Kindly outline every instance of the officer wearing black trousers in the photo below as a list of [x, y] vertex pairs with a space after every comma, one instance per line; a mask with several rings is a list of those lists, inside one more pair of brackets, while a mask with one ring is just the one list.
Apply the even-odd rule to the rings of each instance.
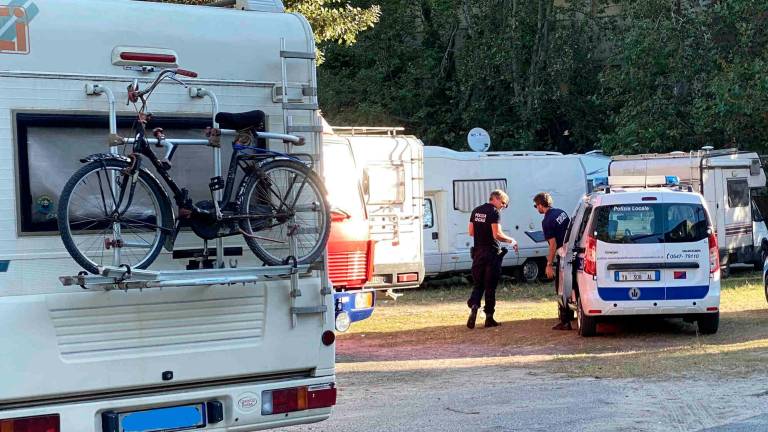
[[467, 303], [471, 310], [467, 323], [467, 328], [474, 329], [483, 292], [485, 296], [485, 305], [484, 309], [486, 316], [485, 327], [495, 327], [501, 325], [493, 319], [495, 308], [495, 293], [501, 271], [502, 259], [507, 250], [501, 248], [499, 242], [511, 243], [516, 252], [518, 248], [517, 241], [503, 233], [500, 223], [500, 210], [507, 207], [509, 199], [506, 193], [500, 190], [496, 190], [491, 193], [489, 202], [476, 208], [472, 212], [468, 228], [469, 233], [474, 239], [474, 246], [471, 251], [472, 261], [472, 275], [475, 286]]

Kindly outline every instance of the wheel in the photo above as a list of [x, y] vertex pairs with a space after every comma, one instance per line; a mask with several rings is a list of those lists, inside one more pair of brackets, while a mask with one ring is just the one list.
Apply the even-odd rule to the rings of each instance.
[[[250, 216], [240, 223], [247, 244], [257, 257], [267, 265], [278, 265], [286, 263], [287, 258], [294, 255], [299, 264], [309, 264], [318, 259], [324, 251], [330, 231], [330, 212], [325, 189], [322, 182], [316, 173], [301, 163], [289, 160], [275, 160], [266, 163], [251, 175], [243, 180], [238, 200], [239, 214]], [[292, 232], [295, 232], [294, 238], [297, 252], [291, 252], [290, 241]]]
[[98, 273], [98, 267], [108, 265], [117, 266], [125, 264], [132, 268], [143, 269], [151, 265], [163, 247], [168, 231], [162, 227], [173, 226], [173, 213], [162, 188], [152, 176], [140, 170], [131, 192], [131, 177], [121, 173], [130, 164], [120, 160], [103, 160], [88, 163], [78, 170], [67, 182], [61, 194], [58, 212], [58, 224], [61, 237], [67, 251], [78, 264], [91, 273]]
[[699, 333], [704, 334], [714, 334], [718, 331], [719, 323], [719, 312], [713, 313], [703, 314], [698, 318], [697, 323]]
[[578, 332], [581, 337], [586, 337], [596, 336], [597, 321], [595, 317], [588, 316], [584, 313], [583, 304], [580, 297], [577, 300], [577, 318]]
[[522, 268], [522, 279], [527, 283], [533, 282], [537, 281], [542, 273], [540, 264], [537, 260], [529, 259], [523, 263]]

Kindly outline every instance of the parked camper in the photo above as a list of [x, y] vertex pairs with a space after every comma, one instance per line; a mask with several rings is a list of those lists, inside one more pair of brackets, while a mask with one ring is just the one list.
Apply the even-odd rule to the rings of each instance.
[[[239, 112], [260, 109], [267, 113], [266, 130], [301, 135], [307, 140], [301, 149], [270, 140], [270, 148], [313, 156], [315, 169], [323, 162], [316, 102], [315, 94], [314, 39], [307, 21], [299, 15], [284, 13], [278, 2], [243, 2], [246, 11], [120, 0], [36, 0], [32, 2], [11, 1], [0, 7], [12, 39], [0, 48], [0, 179], [0, 339], [8, 349], [0, 358], [0, 430], [39, 430], [65, 432], [136, 430], [253, 430], [315, 422], [328, 418], [336, 398], [332, 297], [321, 259], [313, 272], [304, 266], [301, 277], [288, 266], [263, 267], [238, 239], [225, 241], [226, 251], [243, 255], [225, 260], [238, 268], [189, 271], [167, 251], [162, 252], [148, 272], [123, 270], [100, 281], [77, 274], [80, 269], [65, 251], [55, 227], [59, 194], [66, 179], [81, 166], [79, 159], [93, 153], [107, 153], [111, 119], [116, 131], [124, 136], [137, 116], [126, 104], [126, 86], [135, 78], [145, 87], [161, 69], [183, 67], [198, 72], [200, 79], [189, 79], [190, 90], [168, 81], [157, 88], [151, 102], [157, 126], [164, 127], [167, 138], [202, 138], [201, 128], [211, 125], [215, 111]], [[180, 184], [189, 184], [191, 197], [210, 200], [209, 180], [215, 173], [211, 147], [178, 147], [171, 172]], [[201, 249], [200, 239], [182, 229], [174, 251]], [[84, 281], [85, 290], [76, 285], [62, 286], [57, 277], [66, 274], [65, 283]], [[222, 28], [238, 29], [236, 37], [221, 33]], [[232, 149], [222, 137], [224, 158]], [[286, 62], [287, 77], [282, 74], [281, 60]], [[247, 284], [215, 284], [247, 280]]]
[[600, 150], [594, 150], [583, 154], [576, 155], [581, 161], [585, 168], [588, 185], [588, 191], [591, 192], [594, 188], [594, 183], [596, 179], [603, 178], [608, 176], [608, 168], [612, 159]]
[[349, 141], [345, 138], [334, 134], [330, 126], [324, 124], [323, 144], [325, 163], [324, 168], [332, 219], [330, 237], [328, 243], [328, 266], [329, 276], [335, 291], [335, 317], [336, 329], [342, 332], [347, 331], [352, 323], [369, 318], [373, 312], [375, 304], [375, 291], [366, 288], [366, 284], [371, 280], [373, 272], [373, 261], [375, 254], [375, 241], [371, 239], [369, 222], [362, 189], [362, 172], [357, 166]]
[[717, 232], [723, 274], [727, 276], [729, 264], [748, 263], [761, 266], [762, 246], [753, 236], [754, 225], [752, 190], [766, 187], [766, 176], [757, 153], [745, 152], [732, 149], [714, 151], [708, 148], [688, 153], [680, 152], [627, 156], [614, 156], [609, 168], [610, 176], [622, 175], [637, 176], [665, 175], [678, 176], [682, 183], [691, 185], [695, 191], [701, 193], [705, 198]]
[[341, 127], [334, 127], [334, 132], [347, 140], [351, 145], [357, 162], [362, 170], [363, 186], [371, 229], [371, 237], [376, 243], [375, 250], [373, 276], [367, 287], [376, 290], [392, 290], [418, 287], [424, 279], [424, 255], [421, 232], [423, 213], [423, 143], [415, 136], [401, 135], [401, 128]]
[[510, 205], [502, 214], [502, 223], [505, 233], [515, 238], [519, 244], [519, 254], [509, 252], [504, 259], [503, 268], [515, 271], [518, 276], [529, 282], [543, 276], [548, 248], [541, 229], [542, 217], [533, 206], [533, 198], [538, 192], [547, 191], [552, 194], [556, 206], [570, 214], [587, 191], [587, 185], [584, 167], [578, 158], [554, 152], [457, 152], [446, 148], [427, 146], [424, 151], [425, 190], [424, 221], [425, 267], [428, 274], [470, 270], [471, 266], [469, 251], [472, 241], [467, 232], [468, 220], [472, 209], [488, 200], [490, 192], [496, 189], [505, 190], [510, 198]]

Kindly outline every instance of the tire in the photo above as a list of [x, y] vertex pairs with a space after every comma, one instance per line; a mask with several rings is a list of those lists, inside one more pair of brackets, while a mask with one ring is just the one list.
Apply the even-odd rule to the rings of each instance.
[[[110, 238], [110, 231], [114, 241], [114, 220], [107, 215], [107, 198], [101, 198], [97, 191], [110, 192], [110, 185], [102, 180], [108, 178], [110, 172], [118, 174], [130, 164], [121, 160], [97, 160], [89, 163], [80, 168], [67, 182], [61, 194], [58, 212], [58, 224], [61, 237], [65, 247], [74, 260], [83, 268], [91, 273], [98, 274], [98, 266], [128, 264], [131, 268], [144, 269], [152, 264], [164, 246], [168, 232], [163, 227], [173, 226], [173, 213], [164, 190], [151, 175], [143, 171], [139, 171], [134, 197], [123, 218], [118, 220], [121, 229], [120, 240], [135, 244], [143, 244], [137, 247], [120, 246], [120, 259], [118, 263], [114, 262], [114, 244], [110, 248], [105, 244]], [[153, 223], [131, 218], [125, 215], [145, 219], [148, 212], [142, 210], [142, 204], [153, 207], [155, 214]], [[85, 217], [88, 211], [102, 213], [100, 205], [104, 206], [102, 220]], [[95, 221], [79, 231], [74, 231], [77, 225]], [[101, 253], [89, 251], [94, 247], [101, 248]], [[77, 210], [84, 221], [77, 221]], [[90, 178], [99, 180], [89, 183]], [[99, 239], [104, 234], [104, 241]], [[98, 232], [101, 227], [107, 227]]]
[[522, 265], [520, 274], [523, 281], [527, 283], [530, 283], [538, 281], [542, 274], [540, 262], [538, 260], [528, 259]]
[[583, 308], [583, 304], [579, 296], [577, 299], [577, 316], [578, 334], [583, 337], [591, 337], [596, 335], [597, 321], [596, 317], [587, 316], [584, 312]]
[[703, 314], [697, 319], [697, 323], [698, 329], [700, 334], [706, 334], [704, 335], [714, 334], [718, 331], [720, 314], [717, 312], [715, 313]]
[[[288, 177], [293, 176], [305, 179], [298, 184], [307, 184], [295, 190], [300, 190], [299, 205], [303, 202], [305, 211], [293, 209], [288, 211], [296, 221], [299, 213], [310, 215], [297, 223], [301, 230], [302, 225], [311, 232], [304, 235], [305, 242], [299, 241], [299, 256], [295, 257], [298, 264], [310, 264], [318, 259], [324, 252], [330, 232], [330, 209], [326, 197], [325, 187], [317, 174], [302, 163], [289, 160], [273, 160], [262, 165], [259, 171], [243, 179], [238, 196], [238, 208], [240, 214], [262, 215], [262, 218], [244, 219], [240, 224], [246, 243], [258, 258], [267, 265], [283, 265], [291, 254], [288, 241], [289, 220], [282, 220], [271, 215], [281, 211], [281, 205], [266, 195], [284, 197], [294, 190], [295, 180], [290, 181], [290, 185], [282, 184], [281, 180], [288, 182]], [[269, 216], [264, 217], [266, 211], [270, 212]], [[271, 180], [267, 185], [263, 179]], [[280, 187], [285, 185], [285, 191]], [[272, 239], [277, 241], [264, 240]]]

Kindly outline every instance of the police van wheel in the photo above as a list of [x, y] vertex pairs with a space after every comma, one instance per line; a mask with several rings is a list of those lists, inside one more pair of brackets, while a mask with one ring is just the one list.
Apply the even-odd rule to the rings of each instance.
[[529, 259], [523, 263], [521, 271], [522, 280], [527, 283], [529, 283], [537, 281], [542, 273], [540, 264], [537, 260]]
[[719, 323], [719, 312], [716, 313], [704, 314], [699, 317], [697, 321], [698, 329], [700, 334], [714, 334], [718, 331]]
[[584, 312], [582, 301], [581, 301], [580, 296], [577, 300], [577, 316], [578, 332], [581, 337], [586, 337], [596, 336], [597, 321], [595, 317], [587, 316]]

